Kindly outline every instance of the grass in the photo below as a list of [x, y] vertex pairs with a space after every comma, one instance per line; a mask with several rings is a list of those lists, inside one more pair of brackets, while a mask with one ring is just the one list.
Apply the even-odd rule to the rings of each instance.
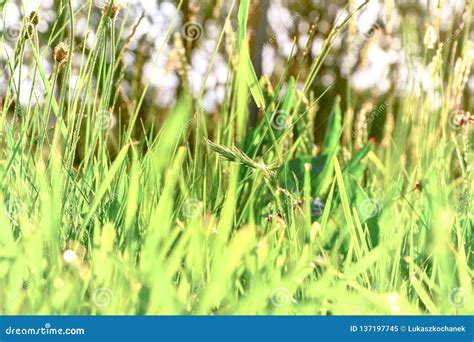
[[[458, 121], [459, 110], [473, 107], [464, 95], [463, 69], [469, 74], [472, 50], [469, 40], [470, 20], [457, 35], [432, 49], [424, 48], [424, 63], [444, 81], [416, 94], [416, 86], [401, 97], [391, 92], [365, 112], [359, 108], [362, 100], [349, 85], [337, 94], [315, 93], [312, 86], [334, 39], [353, 24], [352, 17], [331, 31], [319, 56], [313, 59], [301, 54], [294, 57], [297, 63], [309, 58], [310, 70], [293, 76], [289, 71], [290, 58], [284, 73], [272, 87], [257, 77], [250, 61], [247, 21], [250, 1], [230, 1], [229, 21], [238, 18], [238, 27], [221, 33], [215, 53], [235, 35], [229, 58], [232, 66], [227, 79], [224, 103], [217, 115], [209, 116], [202, 108], [202, 93], [195, 99], [184, 85], [173, 108], [161, 119], [152, 123], [141, 118], [155, 113], [147, 105], [150, 83], [136, 88], [127, 113], [122, 113], [119, 92], [125, 74], [123, 59], [132, 32], [124, 32], [119, 20], [111, 20], [111, 7], [106, 8], [89, 49], [70, 39], [75, 29], [75, 14], [70, 2], [65, 1], [48, 41], [39, 40], [36, 26], [25, 15], [13, 54], [1, 66], [1, 78], [20, 72], [26, 62], [34, 72], [34, 85], [42, 84], [42, 91], [22, 86], [18, 78], [8, 78], [8, 87], [1, 97], [0, 203], [4, 215], [0, 215], [0, 293], [2, 314], [317, 314], [472, 314], [472, 161], [472, 126]], [[42, 64], [59, 41], [64, 41], [69, 52], [50, 74]], [[385, 118], [380, 141], [369, 142], [370, 125], [379, 115]], [[332, 108], [323, 125], [315, 125], [320, 99], [332, 102]], [[253, 102], [260, 108], [256, 127], [249, 126], [249, 104]], [[417, 31], [407, 19], [403, 27], [405, 39], [413, 39]], [[92, 12], [99, 11], [90, 0], [79, 9], [90, 20]], [[29, 92], [29, 105], [19, 106], [20, 92]], [[112, 116], [120, 118], [115, 130], [107, 130]], [[433, 108], [433, 91], [440, 94], [440, 107]], [[312, 132], [324, 130], [324, 138], [318, 142]], [[167, 41], [173, 38], [173, 27], [168, 28]]]

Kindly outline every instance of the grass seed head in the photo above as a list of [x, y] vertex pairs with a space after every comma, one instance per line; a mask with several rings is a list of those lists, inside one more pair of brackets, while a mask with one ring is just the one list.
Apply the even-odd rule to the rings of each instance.
[[38, 26], [39, 22], [39, 17], [38, 12], [34, 11], [32, 11], [28, 17], [24, 34], [24, 38], [25, 40], [32, 36], [35, 29]]
[[25, 30], [23, 39], [25, 39], [25, 40], [32, 36], [34, 31], [34, 27], [33, 24], [29, 23], [28, 23]]
[[54, 59], [59, 65], [64, 64], [67, 60], [69, 56], [69, 47], [63, 42], [61, 42], [55, 47], [53, 57], [54, 55]]
[[427, 29], [426, 33], [424, 37], [424, 45], [429, 49], [434, 49], [438, 40], [438, 35], [435, 29], [432, 25], [429, 25]]
[[32, 11], [29, 16], [28, 18], [28, 22], [35, 27], [38, 26], [39, 22], [39, 16], [38, 12], [34, 11]]
[[104, 3], [101, 7], [103, 16], [110, 16], [108, 17], [112, 20], [116, 20], [120, 12], [121, 8], [119, 4], [108, 2], [110, 3]]
[[474, 124], [474, 115], [473, 115], [469, 112], [461, 111], [454, 119], [455, 123], [459, 126], [466, 126]]

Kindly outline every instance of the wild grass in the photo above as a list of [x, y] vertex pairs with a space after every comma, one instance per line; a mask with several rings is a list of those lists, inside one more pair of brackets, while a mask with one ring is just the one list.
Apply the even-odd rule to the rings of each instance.
[[[124, 32], [114, 17], [126, 14], [127, 8], [118, 13], [106, 6], [89, 50], [74, 42], [75, 14], [70, 1], [65, 1], [49, 41], [39, 40], [35, 22], [26, 14], [13, 52], [1, 67], [1, 77], [8, 78], [8, 88], [1, 95], [0, 218], [0, 297], [2, 314], [311, 314], [472, 314], [472, 164], [472, 131], [468, 112], [473, 103], [464, 97], [465, 75], [471, 71], [472, 51], [469, 19], [455, 38], [424, 49], [424, 61], [443, 82], [433, 86], [441, 95], [439, 108], [433, 109], [433, 96], [428, 92], [408, 91], [404, 96], [388, 95], [363, 112], [356, 104], [360, 102], [350, 85], [331, 100], [333, 107], [325, 125], [316, 127], [319, 100], [329, 95], [313, 92], [312, 85], [335, 37], [352, 24], [350, 18], [332, 29], [318, 58], [298, 55], [288, 64], [308, 57], [311, 61], [310, 72], [292, 76], [287, 70], [272, 87], [258, 78], [250, 61], [248, 23], [249, 1], [231, 2], [227, 30], [235, 14], [239, 25], [232, 30], [236, 37], [229, 56], [232, 67], [227, 79], [224, 103], [217, 118], [204, 113], [201, 94], [196, 100], [184, 85], [174, 106], [157, 125], [148, 125], [139, 118], [147, 112], [146, 97], [150, 90], [149, 83], [134, 91], [130, 113], [114, 132], [107, 129], [113, 116], [122, 118], [117, 99], [124, 73], [123, 57], [131, 32]], [[368, 142], [371, 123], [382, 112], [385, 119], [381, 141]], [[19, 75], [27, 57], [35, 76], [32, 88], [23, 87]], [[43, 62], [61, 41], [52, 73], [43, 69]], [[256, 127], [249, 125], [249, 103], [259, 105]], [[223, 30], [215, 51], [230, 41], [229, 32]], [[19, 92], [29, 92], [29, 105], [19, 106]], [[90, 0], [82, 5], [81, 12], [99, 11]], [[413, 39], [417, 29], [405, 23], [406, 39]], [[325, 129], [323, 141], [316, 141], [313, 132]], [[166, 40], [174, 38], [170, 27]]]

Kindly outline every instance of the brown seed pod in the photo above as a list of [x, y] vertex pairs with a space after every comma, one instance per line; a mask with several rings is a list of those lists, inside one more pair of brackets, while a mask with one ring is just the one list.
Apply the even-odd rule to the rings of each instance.
[[110, 2], [108, 3], [104, 3], [101, 7], [103, 16], [107, 16], [108, 15], [110, 19], [115, 20], [116, 20], [119, 14], [121, 9], [120, 5], [113, 3], [115, 4], [110, 4]]
[[59, 64], [64, 64], [67, 60], [69, 56], [69, 48], [65, 43], [61, 42], [54, 48], [54, 52], [53, 56], [55, 61]]
[[473, 115], [469, 112], [462, 111], [458, 113], [455, 118], [455, 123], [459, 126], [465, 126], [469, 125], [474, 124], [474, 115]]
[[32, 36], [34, 31], [34, 25], [30, 23], [28, 23], [25, 30], [24, 34], [24, 38], [25, 40]]
[[36, 27], [39, 23], [39, 16], [38, 12], [34, 11], [32, 11], [29, 16], [28, 18], [28, 22], [32, 25]]

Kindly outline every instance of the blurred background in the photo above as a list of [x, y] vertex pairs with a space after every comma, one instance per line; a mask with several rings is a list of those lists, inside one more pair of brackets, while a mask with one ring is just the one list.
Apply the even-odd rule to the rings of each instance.
[[[120, 29], [124, 38], [122, 61], [124, 68], [120, 75], [123, 79], [117, 93], [122, 121], [126, 121], [144, 87], [149, 83], [150, 87], [142, 111], [142, 120], [160, 122], [160, 118], [173, 106], [181, 90], [188, 89], [196, 98], [203, 91], [202, 108], [209, 116], [218, 114], [225, 96], [229, 65], [233, 62], [232, 48], [237, 26], [237, 2], [220, 0], [208, 1], [184, 1], [118, 0], [121, 11], [116, 20], [116, 27]], [[370, 111], [386, 102], [386, 96], [419, 96], [424, 92], [431, 92], [433, 111], [441, 104], [440, 94], [433, 90], [433, 85], [440, 81], [431, 74], [429, 62], [436, 51], [435, 45], [441, 41], [451, 43], [473, 13], [466, 13], [466, 1], [462, 0], [370, 0], [336, 39], [312, 88], [316, 97], [324, 94], [316, 109], [320, 112], [315, 123], [315, 134], [318, 135], [317, 126], [323, 124], [337, 94], [346, 95], [342, 104], [344, 111]], [[359, 7], [364, 1], [317, 0], [305, 1], [254, 0], [250, 11], [251, 55], [258, 76], [264, 76], [269, 90], [277, 84], [284, 72], [304, 80], [313, 59], [317, 57], [331, 29]], [[10, 77], [21, 78], [22, 87], [33, 87], [32, 59], [24, 58], [23, 66], [12, 71], [5, 63], [11, 55], [27, 16], [33, 11], [37, 11], [40, 19], [38, 30], [48, 45], [43, 47], [43, 67], [52, 74], [53, 69], [52, 50], [59, 41], [71, 38], [55, 36], [48, 40], [54, 27], [65, 24], [60, 19], [65, 16], [64, 0], [2, 0], [0, 3], [6, 16], [0, 19], [0, 29], [5, 39], [1, 54], [0, 98], [4, 93]], [[76, 47], [74, 64], [79, 65], [83, 49], [88, 50], [94, 40], [94, 29], [99, 23], [103, 1], [88, 2], [73, 0], [76, 17], [75, 43]], [[386, 119], [385, 114], [376, 116], [370, 134], [376, 137]], [[474, 75], [468, 78], [464, 100], [469, 102], [474, 92]], [[19, 100], [24, 107], [30, 100], [29, 91], [20, 92]], [[216, 43], [221, 37], [227, 42], [214, 54]], [[41, 81], [34, 83], [38, 95], [43, 93]], [[226, 16], [231, 19], [231, 27], [223, 28]], [[250, 123], [255, 122], [257, 113], [254, 107]], [[211, 72], [204, 81], [212, 60]], [[74, 86], [74, 68], [70, 88]], [[284, 96], [285, 84], [280, 95]], [[288, 70], [284, 67], [289, 59]], [[455, 51], [457, 46], [448, 46]]]

